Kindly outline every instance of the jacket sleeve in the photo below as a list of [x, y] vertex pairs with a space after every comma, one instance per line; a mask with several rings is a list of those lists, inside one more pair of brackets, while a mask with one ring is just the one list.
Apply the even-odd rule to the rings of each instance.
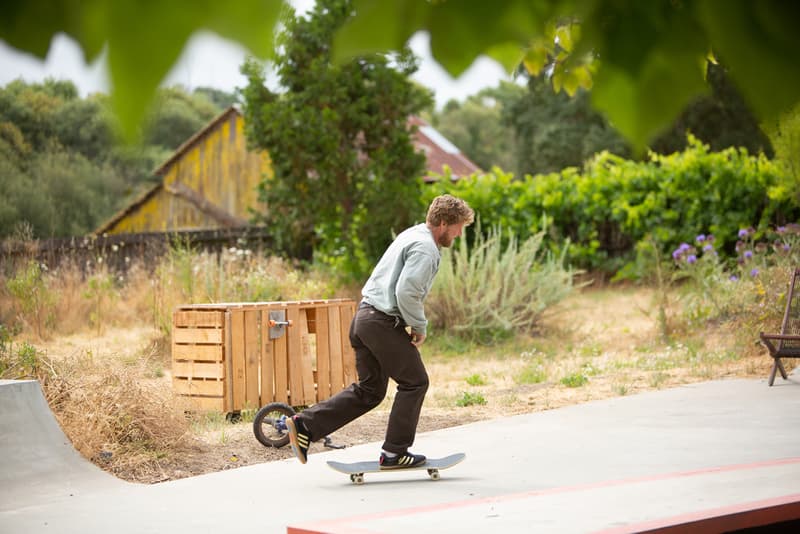
[[408, 253], [404, 265], [397, 282], [395, 293], [397, 305], [403, 319], [411, 328], [414, 332], [426, 335], [427, 321], [425, 315], [423, 302], [432, 284], [436, 271], [435, 259], [423, 250], [411, 248]]

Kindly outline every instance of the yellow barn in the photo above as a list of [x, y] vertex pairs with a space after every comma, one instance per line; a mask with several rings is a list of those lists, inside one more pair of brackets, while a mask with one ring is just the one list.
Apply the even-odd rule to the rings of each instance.
[[95, 235], [108, 235], [147, 232], [169, 232], [244, 227], [249, 225], [253, 211], [263, 208], [258, 201], [257, 185], [265, 175], [272, 172], [267, 152], [255, 152], [247, 149], [243, 117], [235, 107], [229, 107], [177, 149], [172, 156], [154, 172], [163, 178], [160, 183], [147, 191], [96, 230]]
[[[264, 176], [272, 173], [270, 159], [265, 151], [256, 152], [248, 150], [244, 129], [244, 118], [235, 107], [229, 107], [175, 151], [171, 157], [154, 172], [163, 178], [160, 183], [149, 190], [97, 229], [94, 235], [136, 234], [134, 233], [201, 231], [245, 228], [250, 226], [253, 211], [262, 212], [265, 208], [258, 200], [257, 186]], [[416, 149], [425, 154], [427, 162], [426, 182], [437, 181], [439, 175], [449, 171], [452, 180], [481, 170], [441, 134], [419, 117], [411, 117], [408, 124], [415, 129], [413, 140]]]

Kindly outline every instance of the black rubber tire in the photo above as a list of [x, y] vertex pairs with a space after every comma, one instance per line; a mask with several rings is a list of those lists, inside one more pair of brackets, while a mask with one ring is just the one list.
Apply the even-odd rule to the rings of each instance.
[[261, 444], [267, 447], [279, 448], [284, 446], [289, 443], [289, 434], [284, 430], [278, 429], [275, 425], [281, 416], [290, 417], [296, 414], [295, 410], [290, 406], [284, 403], [274, 402], [263, 406], [256, 414], [253, 423], [253, 429], [255, 437]]

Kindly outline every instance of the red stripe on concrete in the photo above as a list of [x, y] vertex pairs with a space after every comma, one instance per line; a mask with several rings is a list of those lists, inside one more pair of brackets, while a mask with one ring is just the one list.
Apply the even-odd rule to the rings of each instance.
[[800, 518], [800, 493], [791, 495], [716, 508], [695, 512], [677, 515], [645, 522], [633, 523], [623, 526], [595, 531], [595, 534], [660, 533], [666, 533], [678, 530], [682, 533], [690, 534], [695, 533], [720, 532], [767, 525], [774, 523], [792, 520]]
[[[391, 510], [370, 514], [327, 520], [300, 527], [287, 526], [287, 534], [314, 534], [335, 532], [335, 528], [348, 525], [347, 532], [366, 534], [376, 534], [371, 531], [350, 526], [351, 523], [360, 523], [371, 520], [413, 515], [499, 502], [504, 502], [532, 497], [584, 491], [602, 488], [704, 475], [708, 474], [740, 471], [800, 463], [799, 457], [744, 464], [737, 464], [662, 474], [645, 476], [560, 487], [468, 500], [450, 502], [396, 510]], [[796, 496], [786, 496], [786, 498], [793, 498]]]

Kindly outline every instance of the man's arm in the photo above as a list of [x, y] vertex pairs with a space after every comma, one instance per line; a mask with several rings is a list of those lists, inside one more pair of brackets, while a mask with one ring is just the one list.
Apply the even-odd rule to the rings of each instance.
[[424, 310], [423, 301], [429, 290], [435, 274], [435, 260], [422, 251], [412, 250], [407, 257], [402, 271], [398, 279], [395, 290], [398, 308], [404, 321], [412, 328], [412, 342], [421, 344], [426, 335], [427, 321]]

